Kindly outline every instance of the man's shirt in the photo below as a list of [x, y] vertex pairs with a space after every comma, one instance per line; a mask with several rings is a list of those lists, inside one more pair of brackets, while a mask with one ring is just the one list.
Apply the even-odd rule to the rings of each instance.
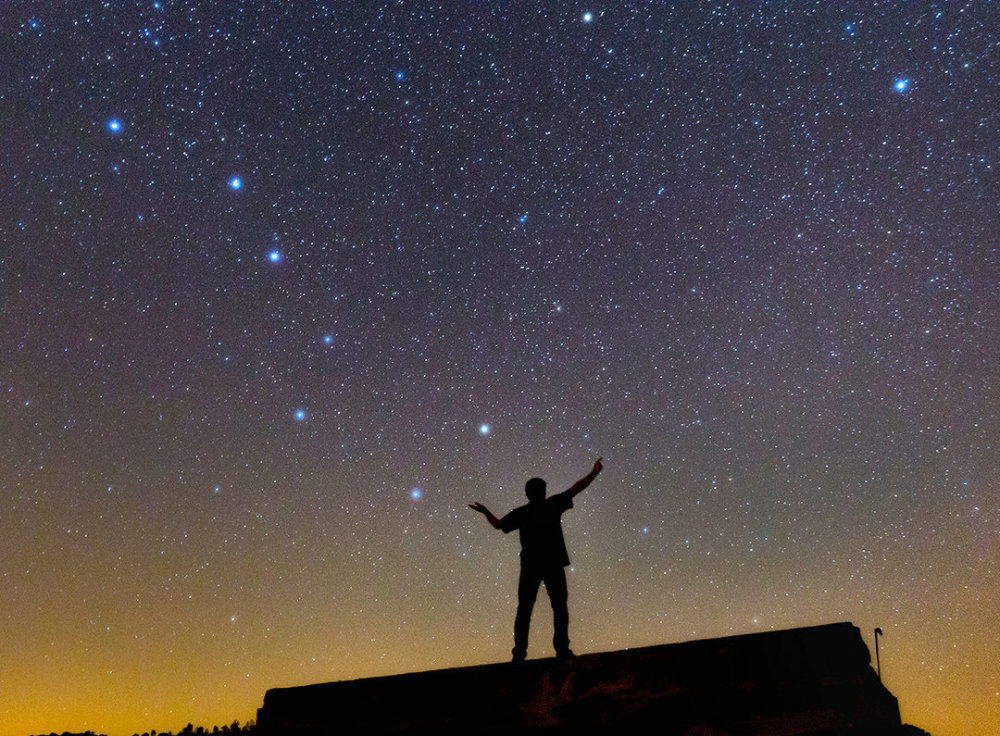
[[568, 491], [563, 492], [516, 508], [506, 515], [500, 521], [502, 529], [506, 534], [518, 528], [522, 548], [521, 553], [522, 564], [563, 567], [570, 564], [561, 527], [561, 515], [573, 506], [572, 494]]

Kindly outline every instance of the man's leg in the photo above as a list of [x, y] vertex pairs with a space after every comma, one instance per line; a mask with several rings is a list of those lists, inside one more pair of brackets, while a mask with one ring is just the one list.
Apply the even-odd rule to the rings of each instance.
[[567, 602], [568, 598], [567, 582], [564, 567], [558, 567], [547, 570], [544, 578], [547, 592], [549, 596], [553, 611], [554, 632], [553, 643], [557, 656], [572, 656], [569, 646], [568, 627], [569, 619]]
[[514, 625], [515, 645], [512, 651], [514, 661], [520, 661], [526, 658], [530, 618], [542, 577], [538, 570], [529, 565], [527, 567], [522, 560], [518, 588], [518, 606]]

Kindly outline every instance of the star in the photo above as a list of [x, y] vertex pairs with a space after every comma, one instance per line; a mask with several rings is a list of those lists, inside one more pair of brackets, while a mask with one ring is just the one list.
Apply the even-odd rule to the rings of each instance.
[[582, 19], [584, 23], [588, 23], [592, 22], [593, 18], [593, 14], [590, 12], [585, 12], [582, 17]]
[[489, 434], [491, 430], [490, 424], [484, 423], [479, 426], [479, 433], [484, 436]]
[[118, 133], [122, 131], [123, 125], [120, 119], [114, 118], [110, 118], [107, 122], [106, 126], [108, 131], [112, 133]]
[[294, 412], [294, 420], [301, 422], [305, 420], [307, 415], [306, 416], [306, 411], [302, 409], [299, 409]]
[[395, 74], [395, 78], [401, 82], [404, 78], [404, 72], [398, 70]]
[[896, 91], [901, 93], [906, 91], [910, 85], [910, 80], [905, 78], [900, 78], [895, 81], [894, 87]]
[[229, 187], [234, 190], [240, 190], [243, 185], [242, 179], [238, 176], [233, 176], [228, 183]]
[[410, 492], [411, 499], [418, 500], [422, 497], [422, 491], [418, 488], [413, 488]]
[[328, 345], [331, 345], [333, 342], [333, 336], [328, 334], [323, 336], [323, 342]]
[[280, 250], [275, 249], [270, 251], [267, 256], [268, 260], [272, 263], [279, 263], [282, 259], [282, 254]]

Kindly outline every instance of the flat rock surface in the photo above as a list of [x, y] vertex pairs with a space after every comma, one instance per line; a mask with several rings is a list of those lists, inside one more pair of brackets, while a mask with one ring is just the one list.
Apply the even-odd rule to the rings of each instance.
[[583, 655], [567, 661], [544, 659], [433, 671], [269, 690], [258, 713], [258, 726], [267, 734], [372, 734], [412, 732], [499, 734], [532, 732], [641, 733], [707, 735], [830, 736], [834, 734], [892, 734], [901, 728], [897, 701], [879, 682], [859, 630], [849, 622], [820, 626]]

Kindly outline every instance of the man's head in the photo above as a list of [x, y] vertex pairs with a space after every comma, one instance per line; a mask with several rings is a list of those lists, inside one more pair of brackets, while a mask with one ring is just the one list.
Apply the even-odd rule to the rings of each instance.
[[544, 480], [535, 476], [527, 481], [525, 487], [525, 491], [529, 501], [538, 501], [544, 499], [546, 494], [546, 484]]

